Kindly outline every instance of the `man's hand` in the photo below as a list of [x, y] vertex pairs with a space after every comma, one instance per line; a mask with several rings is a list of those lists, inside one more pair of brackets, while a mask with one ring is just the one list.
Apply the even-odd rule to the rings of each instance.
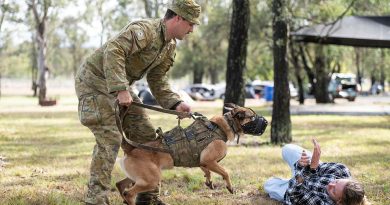
[[305, 150], [303, 150], [301, 156], [301, 157], [298, 161], [299, 166], [304, 167], [308, 165], [309, 165], [309, 158], [306, 153]]
[[128, 106], [126, 107], [130, 106], [133, 100], [128, 90], [122, 90], [124, 91], [119, 91], [117, 97], [118, 102], [119, 100], [119, 105], [124, 106]]
[[316, 140], [316, 139], [313, 138], [312, 140], [314, 147], [313, 153], [310, 166], [311, 169], [317, 169], [317, 168], [319, 165], [320, 160], [321, 152], [320, 146]]
[[175, 110], [181, 112], [191, 112], [191, 108], [190, 107], [187, 103], [183, 102], [181, 102], [176, 108]]

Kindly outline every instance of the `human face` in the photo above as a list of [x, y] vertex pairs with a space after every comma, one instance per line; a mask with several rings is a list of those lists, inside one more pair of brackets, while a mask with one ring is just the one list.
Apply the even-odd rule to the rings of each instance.
[[331, 199], [335, 201], [337, 203], [341, 202], [342, 196], [343, 196], [343, 192], [346, 185], [349, 181], [349, 179], [336, 179], [328, 184], [326, 188], [327, 188], [327, 191]]
[[178, 19], [176, 27], [175, 38], [181, 40], [188, 34], [192, 32], [194, 27], [196, 25], [192, 23], [180, 16], [177, 16]]

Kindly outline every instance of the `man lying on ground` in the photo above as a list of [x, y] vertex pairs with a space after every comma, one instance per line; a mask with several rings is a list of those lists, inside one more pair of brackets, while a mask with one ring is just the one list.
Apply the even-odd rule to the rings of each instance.
[[362, 184], [352, 179], [349, 169], [344, 165], [340, 163], [325, 163], [320, 161], [320, 157], [321, 153], [320, 146], [317, 141], [313, 139], [314, 148], [313, 153], [306, 151], [301, 147], [296, 145], [290, 144], [285, 145], [282, 149], [282, 153], [283, 159], [287, 162], [291, 169], [293, 177], [290, 180], [273, 177], [267, 180], [264, 185], [264, 189], [272, 198], [282, 202], [287, 205], [296, 205], [300, 204], [311, 205], [365, 205], [369, 204], [366, 199], [364, 190]]

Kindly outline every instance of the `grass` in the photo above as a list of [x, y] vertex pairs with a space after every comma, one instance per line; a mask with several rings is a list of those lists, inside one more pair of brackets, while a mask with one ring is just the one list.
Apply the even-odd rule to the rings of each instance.
[[[0, 204], [9, 205], [21, 205], [82, 204], [88, 178], [91, 155], [94, 144], [94, 138], [87, 128], [83, 127], [78, 120], [76, 103], [73, 98], [64, 98], [59, 100], [66, 103], [56, 106], [65, 109], [47, 108], [37, 108], [35, 100], [28, 97], [5, 97], [0, 98]], [[350, 168], [353, 176], [364, 184], [369, 200], [375, 204], [387, 204], [390, 200], [390, 156], [389, 152], [390, 142], [390, 116], [367, 117], [343, 116], [292, 116], [293, 130], [293, 143], [312, 149], [310, 138], [315, 135], [322, 147], [322, 160], [342, 162]], [[163, 200], [171, 204], [187, 204], [191, 205], [200, 204], [280, 204], [268, 198], [264, 192], [262, 185], [266, 179], [272, 176], [289, 177], [289, 169], [281, 159], [281, 146], [269, 144], [270, 135], [269, 127], [263, 137], [255, 137], [247, 136], [241, 140], [241, 145], [237, 146], [233, 144], [229, 148], [228, 154], [221, 163], [230, 174], [236, 192], [233, 196], [226, 189], [221, 177], [213, 174], [212, 180], [216, 186], [216, 190], [208, 190], [204, 184], [204, 177], [200, 169], [177, 168], [164, 171], [161, 193]], [[164, 131], [174, 127], [177, 123], [176, 119], [172, 116], [150, 111], [150, 116], [156, 127], [161, 126]], [[211, 107], [200, 107], [195, 110], [209, 117], [221, 113], [221, 108]], [[112, 176], [112, 186], [124, 176], [116, 164]], [[122, 204], [118, 194], [113, 187], [110, 197], [112, 204]], [[254, 107], [254, 111], [260, 111], [270, 120], [270, 114], [265, 107]], [[189, 124], [191, 120], [184, 120], [181, 125]]]

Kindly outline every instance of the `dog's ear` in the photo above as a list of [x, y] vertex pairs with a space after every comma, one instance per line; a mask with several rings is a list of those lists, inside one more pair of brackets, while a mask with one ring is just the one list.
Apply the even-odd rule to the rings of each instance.
[[236, 106], [235, 104], [231, 103], [225, 103], [224, 106], [223, 110], [223, 114], [230, 112], [232, 112]]
[[245, 111], [239, 111], [235, 113], [234, 113], [233, 117], [239, 119], [239, 120], [243, 120], [246, 116], [246, 115]]
[[224, 105], [224, 109], [231, 111], [232, 110], [238, 106], [232, 103], [225, 103]]

